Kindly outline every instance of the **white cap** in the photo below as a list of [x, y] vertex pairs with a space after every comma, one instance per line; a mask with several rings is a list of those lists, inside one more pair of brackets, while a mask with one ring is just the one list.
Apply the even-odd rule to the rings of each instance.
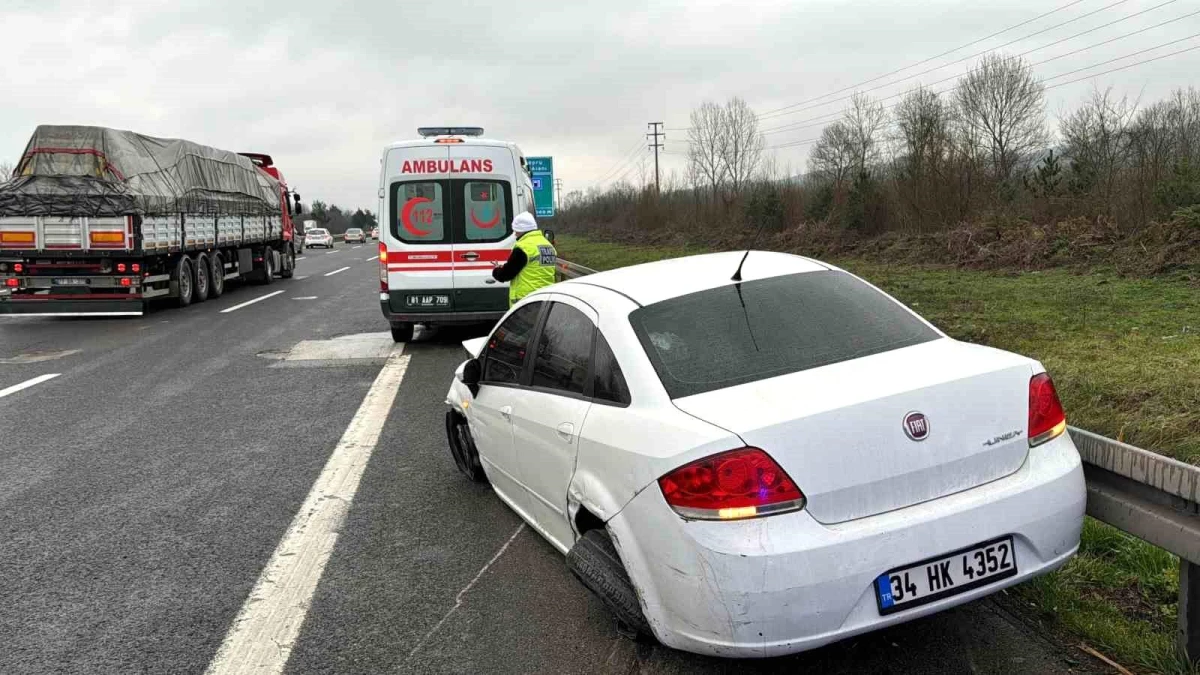
[[512, 229], [514, 233], [521, 234], [536, 230], [539, 228], [533, 215], [527, 212], [522, 212], [515, 217], [512, 224]]

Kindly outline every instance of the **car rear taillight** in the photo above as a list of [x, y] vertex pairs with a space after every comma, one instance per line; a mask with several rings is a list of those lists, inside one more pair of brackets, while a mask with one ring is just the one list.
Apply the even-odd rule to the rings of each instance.
[[692, 462], [669, 473], [657, 480], [667, 502], [676, 513], [687, 518], [714, 520], [729, 520], [749, 518], [799, 510], [805, 506], [805, 497], [785, 471], [762, 449], [747, 447], [721, 453]]
[[1060, 436], [1066, 430], [1066, 421], [1064, 411], [1051, 378], [1047, 373], [1041, 373], [1031, 378], [1029, 386], [1029, 402], [1028, 435], [1030, 447], [1039, 445]]

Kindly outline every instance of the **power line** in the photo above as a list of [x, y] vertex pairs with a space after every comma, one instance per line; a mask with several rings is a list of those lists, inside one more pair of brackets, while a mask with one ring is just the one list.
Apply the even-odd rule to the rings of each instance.
[[593, 183], [597, 185], [607, 182], [618, 170], [624, 166], [629, 159], [636, 151], [640, 149], [643, 142], [639, 139], [629, 150], [622, 154], [620, 159], [607, 171]]
[[1009, 27], [942, 53], [862, 82], [857, 83], [844, 88], [790, 105], [763, 113], [763, 115], [768, 115], [841, 93], [924, 64], [963, 49], [1024, 26], [1078, 4], [1084, 0], [1074, 0], [1026, 21]]
[[[948, 63], [931, 68], [895, 81], [889, 82], [836, 99], [803, 107], [796, 107], [801, 104], [794, 104], [788, 112], [765, 113], [757, 116], [759, 120], [774, 117], [781, 117], [847, 100], [860, 93], [864, 93], [895, 85], [947, 67], [955, 65], [1004, 48], [1094, 15], [1098, 13], [1126, 3], [1131, 0], [1117, 0], [1117, 1], [1093, 11], [1010, 41], [998, 46], [969, 55]], [[1179, 0], [1168, 0], [1163, 3], [1113, 22], [1107, 25], [1131, 18], [1173, 3]], [[1043, 49], [1106, 26], [1101, 26], [1038, 48]]]
[[[1200, 9], [1188, 14], [1118, 36], [1031, 64], [1031, 66], [1043, 65], [1063, 58], [1084, 52], [1146, 32], [1200, 14]], [[766, 129], [761, 133], [768, 134], [798, 130], [822, 125], [832, 121], [844, 114], [840, 111], [835, 113], [828, 113], [812, 118], [797, 121], [783, 126]], [[1058, 42], [1025, 51], [1007, 58], [1006, 60], [1011, 60], [1022, 57], [1058, 43]], [[962, 77], [964, 73], [959, 73], [927, 84], [922, 86], [931, 87]], [[909, 92], [904, 91], [876, 99], [880, 102], [899, 97]], [[1091, 31], [1085, 31], [1071, 37], [1075, 37]], [[1165, 46], [1174, 43], [1167, 43], [1158, 47]]]

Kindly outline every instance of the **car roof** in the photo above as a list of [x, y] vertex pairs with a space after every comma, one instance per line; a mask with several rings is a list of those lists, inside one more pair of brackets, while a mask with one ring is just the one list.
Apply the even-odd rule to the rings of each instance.
[[[734, 283], [731, 278], [746, 251], [743, 250], [690, 256], [657, 261], [606, 271], [567, 281], [556, 287], [565, 290], [573, 285], [599, 286], [621, 294], [641, 305], [647, 305], [680, 296]], [[742, 270], [742, 281], [750, 281], [789, 274], [838, 269], [814, 260], [790, 254], [754, 250], [748, 254]]]

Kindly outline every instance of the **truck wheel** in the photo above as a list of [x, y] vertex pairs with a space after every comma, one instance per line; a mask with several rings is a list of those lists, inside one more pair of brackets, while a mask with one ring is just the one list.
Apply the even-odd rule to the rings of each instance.
[[414, 333], [414, 324], [410, 323], [396, 323], [391, 325], [391, 333], [395, 343], [407, 343], [412, 341]]
[[296, 261], [296, 254], [294, 248], [290, 247], [286, 258], [283, 264], [283, 268], [280, 273], [281, 278], [288, 279], [294, 276]]
[[191, 260], [186, 256], [181, 256], [176, 266], [173, 276], [176, 282], [178, 291], [177, 304], [181, 308], [190, 305], [193, 297], [194, 283]]
[[209, 298], [218, 298], [223, 294], [224, 286], [224, 269], [223, 258], [220, 252], [214, 252], [210, 258], [210, 283]]
[[456, 465], [461, 472], [471, 481], [477, 483], [486, 483], [487, 479], [484, 471], [466, 419], [463, 415], [456, 411], [451, 410], [446, 413], [445, 421], [449, 446]]
[[263, 266], [261, 272], [259, 281], [264, 285], [270, 285], [274, 280], [274, 274], [275, 272], [273, 251], [270, 249], [265, 249], [263, 255]]
[[569, 551], [566, 560], [568, 569], [614, 614], [624, 629], [632, 632], [637, 639], [653, 639], [653, 633], [642, 611], [636, 591], [608, 533], [603, 529], [593, 529], [586, 532]]
[[209, 296], [211, 275], [210, 264], [207, 255], [200, 253], [195, 259], [193, 264], [194, 282], [194, 296], [193, 300], [198, 303], [207, 300]]

